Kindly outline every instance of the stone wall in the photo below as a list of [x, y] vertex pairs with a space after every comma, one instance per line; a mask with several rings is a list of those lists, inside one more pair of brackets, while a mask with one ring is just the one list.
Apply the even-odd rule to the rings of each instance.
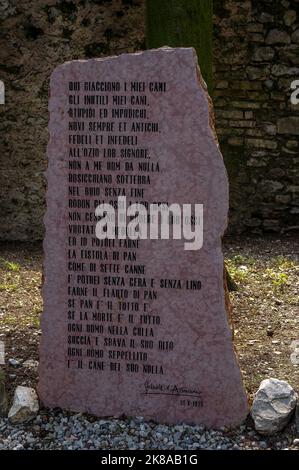
[[0, 0], [1, 56], [0, 79], [4, 80], [6, 87], [6, 104], [0, 106], [1, 157], [0, 162], [0, 239], [34, 240], [43, 238], [43, 223], [45, 187], [44, 173], [46, 166], [46, 156], [48, 112], [47, 113], [49, 75], [55, 66], [69, 60], [110, 55], [136, 51], [144, 48], [144, 2], [136, 0], [46, 0]]
[[231, 205], [230, 226], [231, 231], [249, 230], [254, 232], [289, 230], [299, 226], [299, 105], [292, 105], [290, 99], [292, 81], [299, 78], [299, 0], [242, 0], [214, 0], [214, 102], [217, 120], [217, 131], [230, 178]]
[[[231, 193], [230, 231], [249, 230], [253, 231], [289, 229], [299, 225], [298, 167], [299, 163], [298, 147], [299, 107], [290, 104], [290, 82], [299, 77], [299, 0], [294, 0], [214, 0], [214, 70], [215, 85], [214, 96], [219, 138], [230, 177]], [[0, 0], [1, 56], [0, 79], [4, 80], [6, 87], [6, 105], [0, 105], [1, 156], [0, 161], [0, 239], [33, 240], [42, 239], [45, 185], [43, 174], [46, 166], [48, 80], [51, 72], [56, 65], [68, 60], [132, 52], [144, 48], [144, 0]]]

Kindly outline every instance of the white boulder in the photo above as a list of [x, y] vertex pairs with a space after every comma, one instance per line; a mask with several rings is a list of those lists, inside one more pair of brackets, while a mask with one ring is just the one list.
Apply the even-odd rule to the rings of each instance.
[[30, 420], [34, 418], [37, 414], [39, 410], [39, 406], [38, 399], [37, 395], [34, 389], [27, 387], [22, 386], [18, 386], [15, 391], [14, 397], [13, 404], [9, 412], [8, 417], [12, 423], [17, 424], [25, 422]]
[[288, 423], [295, 409], [297, 401], [297, 395], [293, 388], [285, 381], [271, 378], [262, 381], [254, 399], [251, 411], [251, 415], [253, 419], [256, 431], [264, 435], [272, 435], [283, 429]]

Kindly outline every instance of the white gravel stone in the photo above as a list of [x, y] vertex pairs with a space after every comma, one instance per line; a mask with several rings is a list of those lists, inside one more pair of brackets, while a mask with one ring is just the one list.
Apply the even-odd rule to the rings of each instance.
[[19, 367], [21, 364], [21, 362], [13, 358], [10, 358], [8, 362], [9, 362], [9, 365], [15, 367]]
[[36, 370], [38, 368], [39, 362], [35, 360], [31, 359], [27, 360], [23, 362], [23, 367], [30, 369]]
[[[251, 449], [265, 449], [266, 443], [268, 448], [286, 448], [298, 450], [298, 446], [294, 442], [294, 423], [292, 423], [282, 435], [278, 434], [269, 438], [267, 436], [261, 437], [253, 430], [250, 423], [244, 425], [236, 429], [208, 430], [202, 426], [191, 426], [186, 424], [174, 425], [161, 425], [148, 421], [134, 418], [120, 419], [111, 418], [103, 419], [57, 410], [42, 409], [36, 417], [30, 423], [12, 424], [8, 418], [0, 419], [0, 450], [8, 450], [17, 448], [39, 450], [44, 449], [55, 450], [100, 449], [115, 450], [127, 449], [136, 450], [140, 449], [151, 450], [194, 450], [209, 449], [213, 450], [236, 449], [244, 450]], [[143, 438], [141, 433], [148, 434]]]

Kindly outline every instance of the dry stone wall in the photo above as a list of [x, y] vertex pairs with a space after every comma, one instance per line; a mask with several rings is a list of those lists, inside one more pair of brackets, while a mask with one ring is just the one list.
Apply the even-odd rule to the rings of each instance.
[[255, 232], [299, 229], [299, 105], [292, 104], [290, 99], [292, 82], [299, 79], [299, 0], [247, 0], [243, 1], [227, 0], [214, 0], [214, 101], [217, 119], [217, 131], [229, 174], [231, 199], [230, 231], [250, 230]]
[[1, 34], [1, 64], [0, 77], [6, 84], [6, 104], [0, 107], [1, 157], [0, 162], [0, 239], [34, 240], [41, 239], [44, 233], [43, 218], [45, 207], [45, 179], [43, 173], [46, 167], [46, 155], [48, 114], [47, 110], [49, 77], [55, 66], [69, 60], [104, 56], [136, 51], [144, 47], [144, 2], [135, 0], [34, 0], [22, 0], [22, 2], [10, 0], [2, 0], [0, 8]]

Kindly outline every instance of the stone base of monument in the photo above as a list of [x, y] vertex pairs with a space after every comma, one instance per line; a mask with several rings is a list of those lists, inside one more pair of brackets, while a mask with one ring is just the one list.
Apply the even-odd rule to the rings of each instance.
[[[209, 427], [232, 426], [240, 424], [248, 414], [247, 400], [233, 344], [228, 318], [228, 299], [223, 280], [223, 259], [221, 240], [227, 224], [228, 204], [228, 184], [226, 172], [214, 130], [211, 104], [192, 48], [164, 48], [108, 58], [72, 61], [56, 67], [51, 77], [49, 109], [50, 113], [47, 180], [48, 180], [43, 294], [44, 298], [39, 374], [39, 396], [44, 405], [86, 412], [99, 416], [140, 416], [163, 423], [186, 423], [203, 424]], [[203, 243], [201, 249], [185, 249], [186, 238], [123, 240], [99, 240], [95, 235], [94, 209], [100, 202], [115, 203], [117, 193], [127, 197], [130, 202], [156, 203], [203, 206], [202, 216], [190, 222], [194, 229], [202, 227]]]

